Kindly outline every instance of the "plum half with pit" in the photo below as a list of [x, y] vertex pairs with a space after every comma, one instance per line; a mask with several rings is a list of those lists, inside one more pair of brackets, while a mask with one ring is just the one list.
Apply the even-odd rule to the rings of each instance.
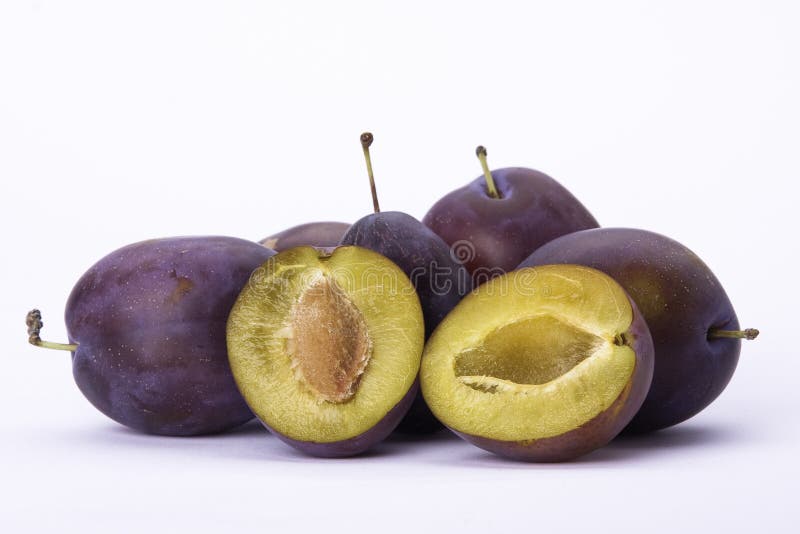
[[[426, 340], [441, 321], [472, 288], [471, 280], [465, 268], [442, 239], [419, 221], [406, 213], [394, 211], [388, 212], [380, 211], [369, 151], [374, 136], [367, 131], [361, 137], [373, 198], [374, 213], [368, 215], [355, 222], [347, 231], [341, 241], [341, 245], [353, 245], [367, 248], [379, 253], [392, 261], [409, 277], [419, 296], [425, 321]], [[410, 411], [398, 427], [399, 431], [412, 434], [426, 434], [439, 430], [443, 427], [432, 415], [419, 394]]]
[[328, 221], [319, 221], [297, 225], [262, 239], [259, 243], [277, 252], [300, 246], [309, 246], [326, 249], [337, 246], [350, 225], [342, 222]]
[[277, 254], [256, 270], [234, 305], [228, 321], [227, 336], [231, 368], [242, 395], [258, 418], [283, 441], [308, 454], [323, 457], [342, 457], [362, 453], [385, 438], [396, 426], [408, 410], [418, 390], [417, 378], [424, 339], [424, 326], [419, 300], [409, 280], [399, 268], [383, 256], [364, 248], [342, 246], [330, 254], [311, 247], [298, 247]]
[[759, 332], [753, 329], [740, 330], [736, 313], [723, 287], [710, 269], [696, 254], [675, 240], [650, 231], [626, 228], [603, 228], [577, 232], [557, 239], [540, 248], [522, 263], [520, 267], [554, 264], [581, 264], [601, 270], [616, 280], [636, 302], [650, 329], [655, 345], [655, 370], [652, 385], [646, 400], [627, 430], [634, 432], [646, 432], [675, 425], [697, 414], [718, 397], [730, 381], [738, 362], [742, 339], [753, 339]]
[[653, 373], [653, 343], [645, 323], [635, 305], [618, 283], [599, 271], [582, 266], [562, 265], [522, 269], [495, 278], [474, 290], [445, 318], [426, 345], [420, 375], [423, 396], [436, 416], [465, 440], [498, 455], [520, 460], [546, 462], [571, 460], [610, 442], [628, 423], [644, 401]]
[[69, 344], [41, 341], [41, 315], [36, 309], [28, 315], [29, 339], [34, 345], [71, 351], [74, 379], [80, 390], [97, 409], [115, 421], [141, 432], [174, 436], [188, 436], [221, 432], [245, 423], [253, 417], [237, 389], [228, 363], [225, 332], [228, 313], [251, 272], [275, 252], [257, 243], [230, 237], [209, 236], [156, 239], [132, 244], [115, 251], [100, 260], [79, 279], [69, 297], [65, 313]]
[[486, 161], [486, 149], [480, 145], [476, 150], [485, 174], [464, 186], [449, 193], [434, 204], [421, 221], [442, 238], [459, 256], [471, 274], [476, 286], [495, 276], [512, 270], [532, 252], [552, 239], [572, 232], [598, 227], [597, 221], [578, 199], [563, 186], [548, 175], [532, 169], [517, 167], [490, 170]]

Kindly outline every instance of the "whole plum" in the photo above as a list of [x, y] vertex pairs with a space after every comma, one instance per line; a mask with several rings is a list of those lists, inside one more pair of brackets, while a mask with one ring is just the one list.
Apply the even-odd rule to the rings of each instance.
[[146, 433], [176, 436], [185, 436], [220, 432], [242, 424], [253, 417], [238, 391], [228, 363], [226, 344], [226, 321], [233, 303], [254, 269], [275, 253], [271, 250], [253, 242], [227, 237], [177, 237], [139, 242], [114, 251], [96, 263], [76, 283], [66, 305], [66, 323], [70, 345], [61, 345], [40, 341], [41, 315], [35, 310], [28, 315], [30, 341], [35, 344], [71, 350], [74, 379], [80, 390], [97, 409], [119, 423]]
[[323, 249], [335, 247], [350, 226], [346, 223], [331, 221], [319, 221], [297, 225], [262, 239], [261, 244], [278, 252], [299, 246], [310, 246]]
[[513, 269], [532, 252], [552, 239], [577, 231], [597, 227], [598, 223], [580, 201], [558, 182], [544, 173], [531, 169], [518, 167], [489, 170], [484, 146], [476, 149], [485, 173], [466, 185], [447, 194], [433, 205], [421, 221], [456, 251], [472, 275], [475, 286]]
[[629, 432], [647, 432], [675, 425], [697, 414], [718, 397], [730, 381], [738, 362], [742, 339], [753, 339], [758, 333], [755, 329], [740, 330], [736, 313], [722, 285], [707, 265], [694, 253], [679, 242], [659, 234], [643, 230], [627, 228], [602, 228], [578, 232], [561, 237], [540, 248], [520, 264], [520, 268], [556, 264], [578, 264], [595, 268], [611, 276], [626, 290], [641, 311], [652, 335], [655, 349], [655, 367], [651, 387], [644, 403], [627, 428]]

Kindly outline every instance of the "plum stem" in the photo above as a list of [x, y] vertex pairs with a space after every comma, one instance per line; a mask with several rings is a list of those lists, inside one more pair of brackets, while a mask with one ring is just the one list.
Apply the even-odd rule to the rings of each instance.
[[78, 344], [69, 344], [57, 343], [45, 341], [40, 338], [40, 332], [44, 325], [41, 316], [41, 312], [37, 309], [29, 311], [26, 317], [26, 322], [29, 339], [30, 344], [43, 348], [73, 352], [78, 348]]
[[478, 146], [476, 149], [476, 154], [480, 161], [486, 182], [489, 196], [495, 199], [501, 198], [500, 194], [496, 187], [495, 183], [487, 162], [487, 152], [486, 148], [482, 146]]
[[369, 132], [365, 132], [361, 134], [360, 139], [367, 168], [368, 175], [370, 183], [371, 192], [373, 203], [374, 213], [380, 213], [380, 209], [377, 194], [373, 171], [369, 147], [370, 147], [374, 139], [373, 134]]
[[758, 329], [749, 328], [744, 330], [727, 330], [713, 329], [709, 331], [708, 336], [710, 338], [728, 338], [739, 339], [754, 340], [760, 333]]

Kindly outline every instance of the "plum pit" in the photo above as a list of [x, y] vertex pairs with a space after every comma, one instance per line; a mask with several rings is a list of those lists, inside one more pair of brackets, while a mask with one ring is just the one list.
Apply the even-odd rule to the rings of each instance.
[[290, 327], [292, 334], [289, 340], [288, 351], [296, 379], [306, 386], [320, 402], [343, 403], [355, 396], [359, 381], [371, 357], [372, 345], [363, 316], [351, 300], [332, 278], [323, 274], [307, 287], [293, 307], [290, 316]]

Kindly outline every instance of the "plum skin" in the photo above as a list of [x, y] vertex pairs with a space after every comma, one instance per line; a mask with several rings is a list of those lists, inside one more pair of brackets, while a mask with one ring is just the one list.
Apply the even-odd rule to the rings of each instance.
[[303, 224], [292, 227], [262, 239], [261, 244], [278, 252], [299, 246], [310, 246], [318, 248], [330, 248], [336, 246], [350, 226], [346, 223], [330, 221], [321, 221]]
[[564, 187], [548, 175], [532, 169], [514, 167], [492, 170], [492, 176], [501, 198], [496, 199], [489, 196], [484, 176], [440, 198], [421, 221], [451, 246], [461, 242], [473, 250], [463, 250], [464, 262], [477, 284], [503, 273], [511, 271], [534, 250], [559, 236], [581, 230], [598, 227], [598, 223], [585, 207]]
[[222, 432], [252, 419], [252, 414], [239, 393], [228, 363], [225, 331], [228, 312], [253, 270], [273, 255], [273, 251], [256, 243], [234, 238], [214, 236], [170, 238], [139, 242], [114, 251], [92, 266], [76, 283], [66, 305], [66, 323], [70, 342], [79, 344], [72, 354], [73, 376], [80, 390], [97, 409], [119, 423], [145, 433], [175, 436], [186, 436]]
[[654, 350], [653, 341], [647, 325], [635, 303], [629, 298], [633, 311], [633, 320], [625, 334], [629, 344], [636, 355], [636, 362], [634, 371], [626, 387], [611, 406], [580, 427], [560, 435], [531, 441], [504, 441], [453, 431], [463, 439], [485, 450], [510, 459], [533, 462], [560, 462], [572, 460], [595, 450], [607, 444], [623, 430], [640, 408], [649, 390], [654, 370]]
[[576, 263], [601, 270], [616, 280], [636, 302], [643, 314], [653, 336], [656, 358], [655, 371], [650, 391], [642, 407], [625, 432], [648, 432], [675, 425], [696, 415], [720, 395], [729, 382], [737, 366], [741, 343], [738, 339], [720, 338], [708, 339], [710, 329], [739, 330], [739, 323], [732, 305], [721, 284], [701, 259], [680, 243], [657, 233], [627, 228], [604, 228], [579, 232], [559, 238], [540, 248], [522, 263], [520, 267], [559, 263]]
[[[363, 217], [351, 226], [342, 239], [341, 245], [355, 245], [370, 249], [383, 255], [396, 264], [409, 278], [417, 291], [423, 311], [425, 326], [425, 340], [429, 338], [435, 328], [472, 288], [471, 280], [465, 268], [452, 254], [449, 247], [441, 238], [415, 218], [402, 212], [381, 212]], [[442, 425], [432, 414], [422, 396], [418, 394], [405, 419], [400, 423], [398, 430], [408, 433], [430, 433], [441, 429]]]

